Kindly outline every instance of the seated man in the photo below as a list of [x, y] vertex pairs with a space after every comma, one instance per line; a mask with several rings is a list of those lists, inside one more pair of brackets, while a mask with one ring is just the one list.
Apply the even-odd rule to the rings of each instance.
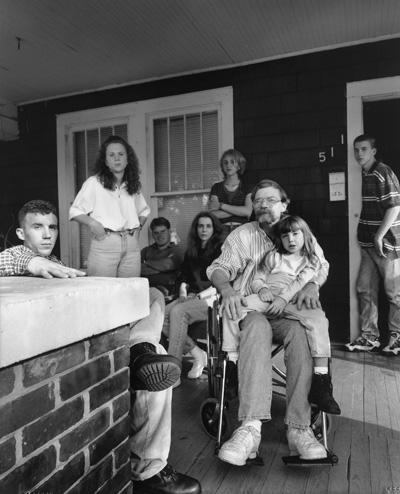
[[[158, 290], [150, 288], [150, 315], [132, 324], [130, 331], [131, 355], [131, 391], [132, 395], [131, 414], [132, 433], [130, 441], [131, 453], [131, 474], [135, 493], [143, 492], [157, 494], [167, 493], [196, 494], [201, 493], [201, 487], [197, 480], [174, 471], [167, 463], [171, 439], [171, 414], [172, 386], [180, 377], [181, 363], [175, 358], [168, 355], [159, 343], [164, 316], [164, 298]], [[19, 225], [17, 236], [24, 241], [24, 245], [9, 248], [0, 253], [0, 276], [40, 276], [46, 278], [71, 278], [86, 275], [83, 271], [67, 267], [51, 253], [58, 236], [58, 222], [54, 206], [46, 201], [36, 200], [23, 205], [18, 215]]]
[[[271, 420], [272, 375], [271, 348], [273, 340], [284, 345], [287, 376], [286, 383], [287, 409], [285, 419], [289, 447], [292, 454], [299, 454], [302, 459], [312, 460], [327, 457], [327, 452], [323, 445], [317, 441], [310, 427], [311, 409], [308, 399], [312, 381], [313, 365], [304, 327], [297, 321], [281, 318], [268, 320], [262, 312], [249, 312], [240, 324], [240, 334], [238, 368], [239, 388], [239, 407], [238, 418], [242, 424], [222, 446], [219, 452], [219, 458], [234, 465], [245, 465], [247, 458], [255, 458], [261, 439], [261, 422]], [[251, 294], [251, 283], [261, 260], [265, 253], [274, 248], [272, 228], [286, 211], [290, 201], [285, 192], [277, 183], [269, 180], [263, 180], [253, 189], [252, 198], [256, 220], [238, 227], [225, 240], [220, 257], [215, 260], [207, 270], [209, 278], [222, 296], [222, 309], [230, 319], [239, 319], [242, 314], [242, 304], [246, 305], [244, 297]], [[317, 287], [322, 285], [326, 280], [329, 266], [326, 260], [317, 275], [293, 299], [300, 310], [304, 301], [307, 311], [320, 306]]]
[[179, 270], [182, 263], [182, 256], [177, 245], [171, 242], [171, 230], [170, 223], [166, 218], [160, 217], [152, 220], [150, 227], [155, 242], [141, 250], [141, 276], [148, 278], [150, 286], [159, 288], [166, 295], [173, 294], [175, 286], [175, 281], [179, 273]]

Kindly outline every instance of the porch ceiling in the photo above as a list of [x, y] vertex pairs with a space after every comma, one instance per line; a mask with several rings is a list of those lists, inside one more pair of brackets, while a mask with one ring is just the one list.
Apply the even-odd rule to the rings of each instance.
[[400, 36], [400, 2], [396, 0], [0, 0], [0, 99], [16, 104], [102, 88], [245, 64], [307, 52]]

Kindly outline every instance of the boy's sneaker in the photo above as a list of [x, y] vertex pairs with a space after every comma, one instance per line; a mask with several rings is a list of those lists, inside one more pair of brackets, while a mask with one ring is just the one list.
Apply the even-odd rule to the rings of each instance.
[[335, 400], [332, 395], [333, 389], [331, 378], [328, 374], [314, 374], [313, 376], [311, 388], [308, 399], [310, 403], [315, 404], [320, 410], [325, 412], [329, 414], [340, 415], [341, 411], [339, 406]]
[[400, 334], [393, 332], [392, 331], [388, 345], [384, 347], [381, 351], [381, 355], [386, 356], [395, 356], [399, 354], [400, 352]]
[[378, 352], [380, 349], [380, 343], [378, 338], [374, 336], [360, 336], [352, 342], [345, 345], [346, 349], [350, 351], [363, 352], [361, 351]]

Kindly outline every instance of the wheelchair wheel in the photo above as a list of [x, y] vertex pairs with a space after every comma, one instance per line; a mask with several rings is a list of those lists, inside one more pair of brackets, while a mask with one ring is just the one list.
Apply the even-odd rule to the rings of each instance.
[[[207, 435], [214, 439], [218, 439], [218, 430], [220, 410], [220, 405], [218, 400], [214, 398], [208, 398], [202, 403], [200, 411], [200, 417], [203, 428]], [[222, 420], [221, 440], [229, 436], [231, 431], [231, 426], [229, 417], [226, 409], [224, 406]]]
[[[322, 413], [320, 409], [313, 405], [312, 404], [311, 411], [311, 428], [316, 438], [319, 442], [323, 442], [323, 436], [322, 417]], [[329, 434], [331, 427], [331, 420], [329, 414], [326, 414], [327, 434]]]

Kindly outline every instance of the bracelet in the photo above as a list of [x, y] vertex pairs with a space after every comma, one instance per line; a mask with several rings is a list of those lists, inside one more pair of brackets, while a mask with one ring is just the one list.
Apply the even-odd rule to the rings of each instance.
[[320, 284], [316, 281], [310, 281], [307, 283], [315, 284], [318, 288], [319, 289], [320, 288]]

